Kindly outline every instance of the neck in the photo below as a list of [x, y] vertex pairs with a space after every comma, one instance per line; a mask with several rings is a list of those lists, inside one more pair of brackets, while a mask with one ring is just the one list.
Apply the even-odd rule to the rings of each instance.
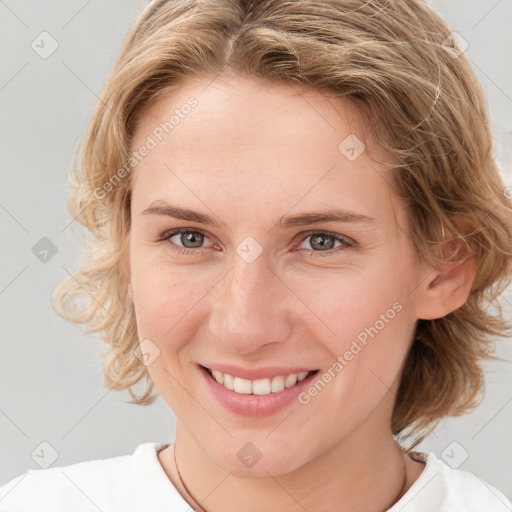
[[345, 512], [353, 512], [363, 510], [379, 512], [391, 507], [406, 491], [412, 482], [412, 472], [416, 471], [416, 479], [419, 473], [411, 467], [412, 461], [406, 457], [389, 432], [385, 434], [374, 432], [370, 435], [361, 428], [338, 445], [298, 469], [284, 475], [255, 478], [244, 477], [225, 471], [215, 464], [196, 442], [189, 432], [178, 424], [175, 444], [177, 448], [172, 461], [168, 460], [172, 452], [167, 455], [167, 463], [174, 466], [174, 456], [179, 473], [173, 471], [174, 476], [178, 476], [180, 490], [194, 508], [208, 512], [232, 512], [242, 510], [249, 512], [268, 510], [288, 510], [293, 511], [313, 510], [320, 512], [332, 510], [333, 503], [339, 504], [336, 509]]

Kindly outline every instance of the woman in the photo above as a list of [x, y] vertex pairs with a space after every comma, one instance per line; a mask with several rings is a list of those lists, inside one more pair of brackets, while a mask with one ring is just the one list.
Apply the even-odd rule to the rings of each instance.
[[[105, 362], [106, 383], [118, 390], [129, 388], [136, 403], [151, 404], [153, 384], [177, 416], [176, 439], [172, 444], [144, 443], [131, 455], [26, 473], [2, 487], [1, 510], [114, 510], [295, 511], [499, 511], [511, 508], [504, 494], [470, 473], [450, 468], [432, 454], [412, 450], [444, 417], [460, 414], [475, 406], [483, 384], [482, 360], [493, 358], [490, 336], [506, 334], [507, 324], [488, 307], [510, 281], [512, 258], [512, 206], [493, 158], [488, 115], [482, 92], [449, 27], [422, 1], [349, 0], [236, 2], [232, 0], [157, 0], [147, 6], [131, 28], [90, 123], [70, 200], [73, 215], [95, 235], [82, 269], [56, 289], [55, 303], [61, 315], [101, 333], [110, 350]], [[134, 396], [131, 388], [144, 377], [150, 381], [144, 395]]]

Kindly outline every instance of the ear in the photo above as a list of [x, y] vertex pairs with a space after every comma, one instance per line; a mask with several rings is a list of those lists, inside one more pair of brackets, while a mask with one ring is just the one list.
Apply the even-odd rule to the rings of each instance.
[[455, 264], [453, 263], [445, 265], [442, 269], [429, 272], [420, 287], [418, 295], [417, 312], [418, 319], [432, 319], [441, 318], [453, 311], [461, 307], [468, 299], [476, 273], [476, 268], [474, 258], [471, 258], [462, 263]]
[[[420, 275], [420, 285], [418, 289], [418, 300], [416, 304], [418, 319], [432, 319], [441, 318], [460, 307], [467, 301], [476, 275], [476, 267], [475, 260], [470, 247], [464, 239], [454, 238], [450, 232], [445, 236], [443, 228], [443, 244], [439, 247], [445, 258], [445, 262], [441, 268], [434, 269], [431, 265], [423, 269], [423, 275]], [[466, 221], [460, 219], [457, 223], [464, 233], [471, 232], [471, 225]], [[454, 260], [448, 258], [450, 252], [459, 256]]]

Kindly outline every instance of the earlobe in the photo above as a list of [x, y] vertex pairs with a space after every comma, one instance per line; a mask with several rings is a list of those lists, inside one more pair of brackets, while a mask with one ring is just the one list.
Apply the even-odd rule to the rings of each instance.
[[441, 269], [430, 273], [420, 287], [418, 298], [417, 311], [417, 318], [426, 320], [440, 318], [461, 307], [467, 300], [470, 294], [471, 288], [475, 278], [476, 270], [474, 258], [469, 258], [462, 263], [448, 264]]

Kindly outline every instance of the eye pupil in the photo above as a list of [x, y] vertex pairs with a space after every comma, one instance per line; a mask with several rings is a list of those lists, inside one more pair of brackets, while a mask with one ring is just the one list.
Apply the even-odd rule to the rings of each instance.
[[[202, 244], [203, 240], [203, 236], [202, 234], [198, 232], [187, 231], [181, 233], [181, 241], [185, 247], [194, 248], [200, 247]], [[185, 242], [191, 242], [193, 246], [187, 246]]]
[[[311, 245], [313, 248], [328, 249], [332, 249], [334, 246], [334, 237], [331, 235], [320, 234], [316, 234], [311, 236]], [[330, 243], [326, 243], [325, 241], [326, 239], [330, 239]], [[319, 240], [320, 240], [320, 244], [315, 243]], [[317, 245], [317, 247], [314, 246]]]
[[[204, 239], [208, 237], [200, 231], [190, 230], [181, 230], [174, 233], [174, 235], [165, 237], [175, 245], [181, 244], [183, 251], [187, 250], [200, 249], [205, 241]], [[335, 248], [337, 241], [343, 242], [340, 238], [332, 234], [321, 232], [317, 232], [303, 238], [303, 244], [309, 239], [309, 244], [313, 251], [318, 252], [325, 252], [329, 254], [331, 250]], [[179, 244], [172, 242], [172, 238], [179, 236]], [[346, 247], [351, 247], [351, 245], [346, 243], [342, 244]]]

